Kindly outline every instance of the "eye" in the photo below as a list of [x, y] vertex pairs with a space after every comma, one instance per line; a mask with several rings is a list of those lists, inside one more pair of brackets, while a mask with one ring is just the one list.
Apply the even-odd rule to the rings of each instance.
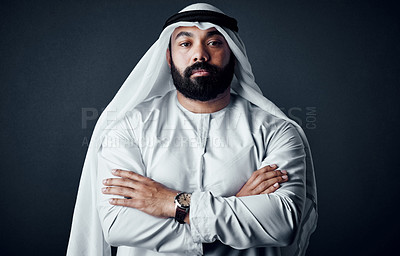
[[187, 47], [191, 45], [190, 44], [189, 42], [182, 42], [184, 43], [180, 43], [179, 46], [183, 47]]
[[209, 40], [208, 45], [217, 47], [222, 45], [222, 42], [218, 40], [213, 40], [211, 41], [210, 42]]

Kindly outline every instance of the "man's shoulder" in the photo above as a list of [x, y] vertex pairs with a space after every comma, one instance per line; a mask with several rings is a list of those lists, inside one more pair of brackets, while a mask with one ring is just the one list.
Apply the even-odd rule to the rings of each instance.
[[241, 104], [247, 105], [248, 110], [247, 110], [249, 122], [251, 129], [253, 134], [263, 134], [263, 136], [268, 142], [271, 147], [267, 147], [269, 151], [275, 147], [271, 145], [282, 145], [286, 143], [299, 145], [303, 143], [300, 135], [296, 127], [289, 119], [285, 119], [281, 117], [275, 115], [242, 98], [240, 98]]
[[156, 96], [149, 98], [135, 106], [132, 110], [128, 111], [125, 115], [125, 119], [132, 121], [139, 122], [137, 121], [144, 122], [149, 119], [153, 120], [163, 114], [163, 112], [167, 111], [176, 104], [173, 105], [176, 94], [173, 89], [164, 95], [160, 96]]
[[149, 121], [157, 120], [163, 115], [162, 111], [168, 111], [169, 106], [173, 101], [174, 94], [172, 90], [166, 94], [162, 96], [155, 96], [144, 101], [140, 103], [135, 107], [131, 110], [127, 111], [123, 117], [115, 121], [110, 129], [106, 134], [107, 136], [130, 137], [134, 137], [134, 133], [138, 131], [142, 125]]
[[145, 100], [137, 105], [131, 112], [139, 112], [143, 114], [148, 114], [156, 110], [165, 110], [166, 107], [171, 104], [171, 103], [174, 99], [175, 96], [176, 98], [176, 90], [172, 90], [161, 96], [155, 96]]
[[265, 126], [272, 127], [272, 126], [276, 127], [284, 125], [290, 125], [290, 122], [280, 117], [274, 115], [266, 110], [263, 109], [249, 101], [238, 95], [234, 95], [233, 100], [234, 98], [235, 104], [233, 105], [237, 108], [241, 108], [248, 116], [249, 120], [257, 126]]

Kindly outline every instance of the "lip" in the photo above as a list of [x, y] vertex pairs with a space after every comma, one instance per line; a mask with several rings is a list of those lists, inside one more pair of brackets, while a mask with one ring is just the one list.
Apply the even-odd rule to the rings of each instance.
[[191, 76], [194, 77], [204, 76], [208, 76], [210, 74], [207, 70], [203, 69], [198, 69], [193, 71]]

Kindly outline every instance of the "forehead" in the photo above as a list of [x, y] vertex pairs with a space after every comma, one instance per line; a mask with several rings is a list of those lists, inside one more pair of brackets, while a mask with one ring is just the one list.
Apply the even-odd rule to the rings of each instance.
[[179, 27], [175, 29], [171, 36], [171, 40], [173, 41], [178, 39], [179, 37], [183, 36], [196, 38], [197, 37], [201, 38], [204, 37], [219, 36], [224, 39], [225, 39], [221, 33], [215, 28], [211, 28], [204, 30], [202, 30], [195, 26], [191, 26], [193, 27]]

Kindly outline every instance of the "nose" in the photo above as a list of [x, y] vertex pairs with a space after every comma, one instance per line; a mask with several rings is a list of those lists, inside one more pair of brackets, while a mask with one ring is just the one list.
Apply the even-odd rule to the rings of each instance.
[[205, 62], [209, 61], [210, 57], [210, 56], [205, 46], [201, 44], [199, 44], [194, 47], [193, 48], [193, 56], [192, 58], [193, 62]]

